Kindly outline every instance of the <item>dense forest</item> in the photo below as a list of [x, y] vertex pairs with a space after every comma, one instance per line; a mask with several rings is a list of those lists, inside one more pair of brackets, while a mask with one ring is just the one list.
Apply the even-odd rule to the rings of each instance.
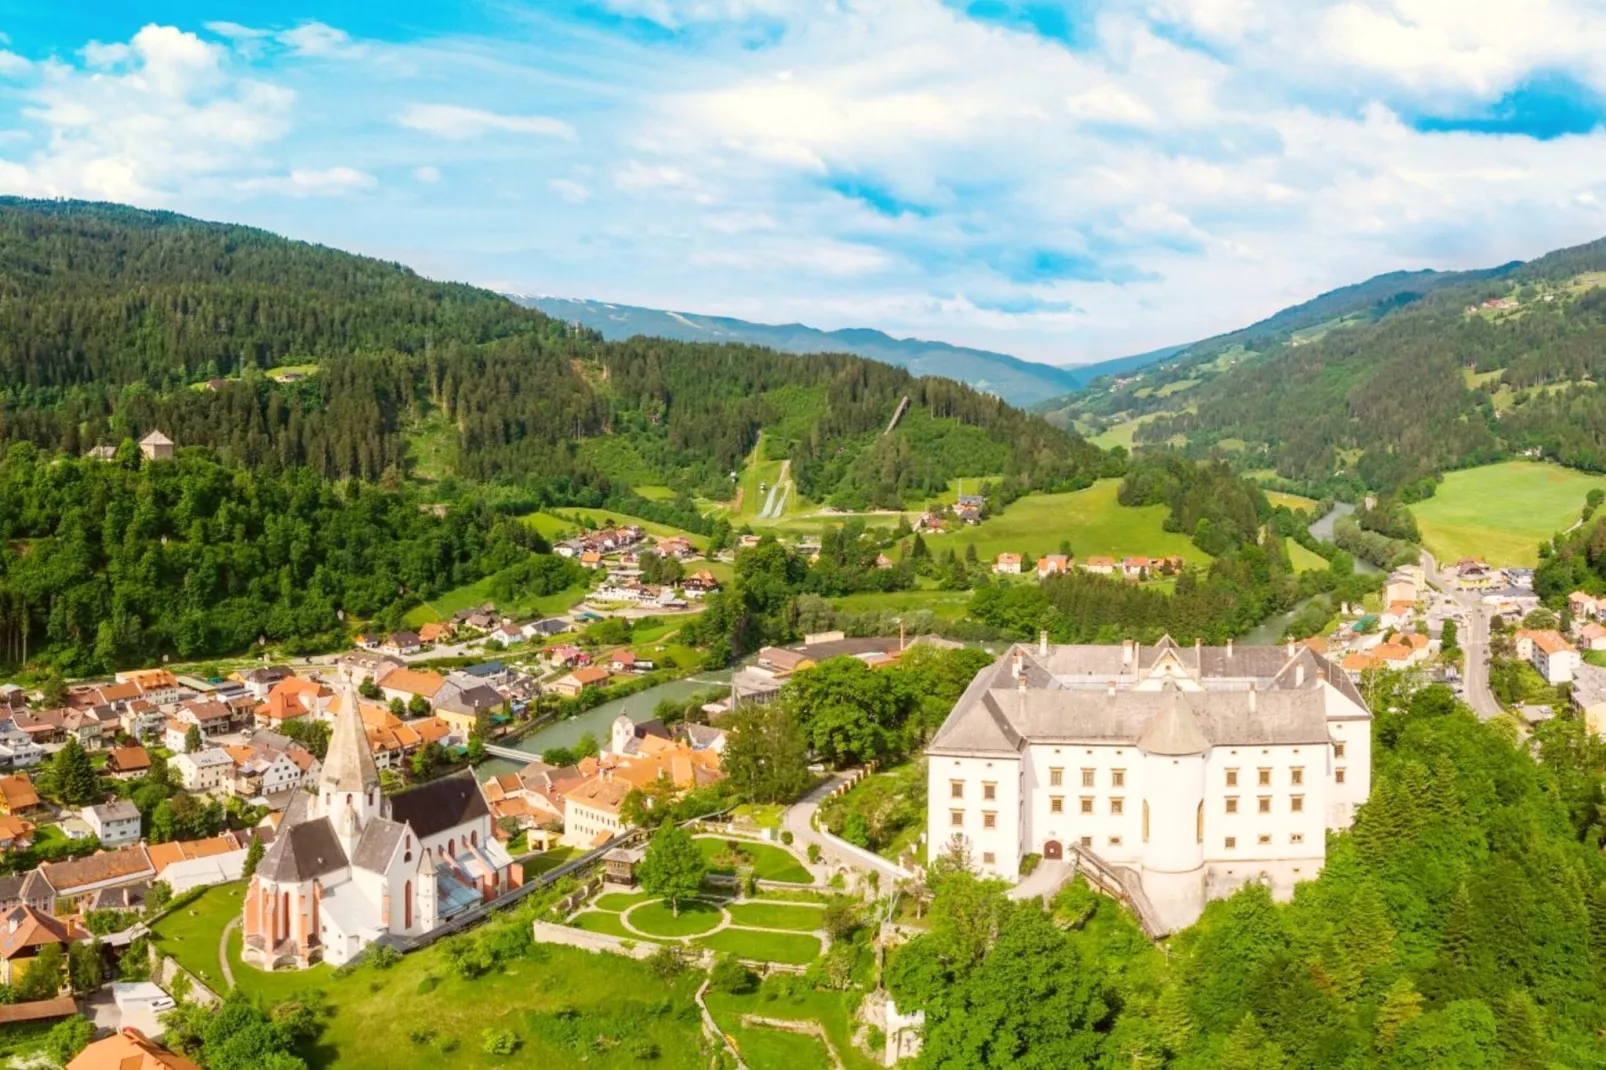
[[292, 652], [343, 637], [343, 618], [368, 619], [524, 561], [547, 548], [531, 528], [465, 499], [440, 518], [409, 493], [349, 482], [342, 491], [305, 467], [274, 473], [228, 465], [199, 447], [183, 450], [175, 460], [148, 462], [130, 448], [116, 461], [50, 460], [26, 443], [12, 445], [0, 460], [0, 664], [45, 663], [65, 672], [88, 673], [150, 662], [170, 652], [189, 659], [240, 651], [265, 638]]
[[[724, 498], [763, 430], [767, 456], [793, 459], [801, 493], [842, 507], [898, 506], [943, 489], [954, 476], [1009, 476], [1043, 488], [1084, 486], [1105, 460], [1077, 437], [966, 387], [849, 356], [795, 357], [753, 347], [704, 345], [640, 338], [614, 344], [474, 287], [433, 282], [398, 266], [275, 237], [262, 231], [107, 205], [0, 199], [0, 442], [21, 441], [74, 454], [160, 429], [182, 445], [207, 445], [243, 465], [281, 471], [305, 465], [330, 478], [460, 477], [515, 485], [542, 504], [616, 504], [638, 484], [667, 484], [684, 497]], [[912, 408], [896, 430], [881, 433], [904, 396]], [[287, 366], [302, 373], [291, 383], [267, 373]]]
[[1068, 407], [1067, 416], [1113, 421], [1151, 414], [1135, 432], [1138, 445], [1153, 446], [1186, 437], [1184, 449], [1194, 456], [1228, 455], [1244, 469], [1269, 469], [1309, 490], [1351, 498], [1363, 491], [1400, 491], [1408, 497], [1429, 494], [1437, 473], [1532, 452], [1584, 470], [1606, 471], [1606, 402], [1596, 388], [1606, 368], [1606, 239], [1518, 265], [1420, 280], [1409, 274], [1382, 276], [1345, 298], [1345, 290], [1298, 308], [1280, 326], [1277, 316], [1254, 328], [1192, 347], [1120, 388], [1091, 393]]
[[928, 881], [937, 889], [929, 930], [893, 953], [886, 976], [901, 1011], [920, 1007], [928, 1017], [920, 1066], [944, 1069], [1005, 1066], [1281, 1070], [1320, 1066], [1348, 1070], [1533, 1070], [1606, 1067], [1606, 863], [1601, 855], [1602, 747], [1569, 718], [1542, 725], [1531, 750], [1498, 725], [1481, 723], [1442, 686], [1413, 691], [1394, 677], [1374, 681], [1374, 790], [1351, 831], [1330, 836], [1326, 869], [1282, 905], [1256, 884], [1209, 906], [1201, 920], [1157, 950], [1113, 903], [1073, 883], [1048, 906], [1009, 901], [1001, 888], [939, 862]]

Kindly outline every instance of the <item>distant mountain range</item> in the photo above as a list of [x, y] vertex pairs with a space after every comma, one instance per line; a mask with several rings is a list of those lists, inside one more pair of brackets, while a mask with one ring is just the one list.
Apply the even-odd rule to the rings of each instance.
[[1080, 366], [1060, 367], [1023, 360], [1006, 354], [919, 339], [898, 339], [878, 330], [861, 328], [826, 331], [799, 324], [769, 325], [731, 318], [653, 309], [592, 300], [509, 294], [510, 299], [553, 317], [594, 329], [611, 341], [640, 335], [698, 342], [724, 342], [757, 345], [792, 354], [847, 353], [905, 368], [917, 375], [950, 378], [998, 396], [1015, 405], [1029, 406], [1079, 390], [1097, 377], [1137, 368], [1170, 355], [1175, 349]]

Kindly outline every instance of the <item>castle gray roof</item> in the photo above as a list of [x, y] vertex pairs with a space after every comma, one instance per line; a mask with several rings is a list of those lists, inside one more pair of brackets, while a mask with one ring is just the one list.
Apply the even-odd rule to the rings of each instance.
[[328, 818], [318, 818], [296, 824], [286, 829], [281, 825], [281, 830], [259, 864], [258, 873], [268, 880], [280, 883], [295, 883], [313, 879], [346, 867], [349, 862]]
[[1152, 647], [1093, 646], [1015, 647], [977, 675], [927, 748], [935, 754], [1014, 754], [1025, 742], [1128, 743], [1154, 754], [1195, 754], [1212, 746], [1314, 744], [1328, 741], [1328, 687], [1355, 703], [1357, 717], [1368, 717], [1363, 701], [1346, 675], [1306, 647], [1180, 647], [1168, 639]]
[[478, 783], [469, 772], [439, 779], [391, 796], [389, 800], [391, 820], [411, 826], [415, 835], [422, 839], [488, 815], [489, 810]]

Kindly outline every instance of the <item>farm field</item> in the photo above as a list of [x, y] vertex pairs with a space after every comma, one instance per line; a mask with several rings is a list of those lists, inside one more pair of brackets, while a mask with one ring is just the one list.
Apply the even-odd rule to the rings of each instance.
[[1286, 542], [1291, 562], [1296, 572], [1315, 571], [1320, 571], [1328, 568], [1328, 563], [1325, 559], [1314, 553], [1292, 540]]
[[[491, 579], [488, 577], [474, 583], [450, 590], [433, 600], [416, 606], [405, 615], [403, 623], [414, 629], [423, 624], [445, 619], [458, 611], [496, 601], [490, 594]], [[586, 588], [576, 586], [550, 595], [517, 600], [509, 604], [498, 603], [498, 609], [510, 614], [554, 615], [565, 612], [585, 595]]]
[[1312, 499], [1298, 495], [1278, 491], [1266, 490], [1264, 494], [1273, 508], [1284, 507], [1294, 511], [1304, 510], [1309, 511], [1314, 509], [1318, 503]]
[[1496, 565], [1533, 566], [1538, 562], [1537, 544], [1576, 522], [1589, 489], [1606, 488], [1606, 479], [1550, 464], [1530, 462], [1509, 462], [1447, 473], [1434, 497], [1410, 507], [1418, 522], [1425, 546], [1442, 562], [1452, 562], [1464, 557], [1478, 557]]
[[958, 620], [966, 614], [972, 594], [967, 591], [948, 591], [932, 589], [916, 589], [896, 592], [863, 592], [829, 599], [830, 604], [837, 609], [850, 612], [909, 613], [923, 610], [929, 611], [938, 619], [944, 621]]
[[1092, 437], [1088, 441], [1102, 449], [1109, 449], [1120, 445], [1130, 451], [1134, 448], [1134, 437], [1137, 430], [1141, 425], [1154, 419], [1161, 415], [1169, 415], [1162, 413], [1151, 413], [1115, 424], [1102, 433]]
[[966, 546], [974, 544], [980, 561], [992, 560], [1000, 552], [1024, 552], [1036, 557], [1057, 551], [1062, 540], [1068, 540], [1078, 560], [1094, 555], [1183, 556], [1190, 565], [1209, 560], [1185, 535], [1163, 531], [1162, 524], [1168, 510], [1162, 505], [1129, 508], [1119, 505], [1116, 499], [1119, 481], [1109, 478], [1081, 491], [1053, 494], [1033, 494], [1017, 500], [996, 517], [953, 533], [929, 537], [926, 543], [935, 556], [952, 549], [963, 556]]

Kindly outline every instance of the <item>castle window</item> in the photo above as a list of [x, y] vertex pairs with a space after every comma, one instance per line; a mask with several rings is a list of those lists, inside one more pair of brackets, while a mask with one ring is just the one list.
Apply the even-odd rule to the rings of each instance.
[[1238, 770], [1235, 768], [1225, 770], [1225, 784], [1229, 787], [1234, 787], [1238, 786]]
[[1229, 836], [1224, 838], [1224, 847], [1227, 849], [1236, 849], [1236, 837], [1232, 836]]
[[983, 799], [990, 802], [996, 798], [996, 783], [983, 783]]
[[1269, 786], [1271, 783], [1271, 769], [1267, 768], [1260, 768], [1258, 771], [1258, 786]]
[[1149, 839], [1149, 805], [1146, 799], [1142, 804], [1142, 811], [1141, 832], [1142, 842], [1147, 843]]
[[1345, 757], [1345, 744], [1342, 740], [1333, 742], [1334, 754], [1335, 759], [1341, 759]]
[[1050, 797], [1050, 813], [1063, 813], [1063, 797], [1059, 796]]
[[1302, 844], [1304, 840], [1304, 837], [1302, 833], [1290, 833], [1289, 843], [1294, 844]]
[[1271, 842], [1271, 836], [1267, 834], [1262, 834], [1257, 839], [1257, 843], [1260, 845], [1269, 845]]
[[952, 780], [950, 783], [951, 798], [958, 799], [963, 797], [963, 781], [959, 780]]
[[1271, 813], [1271, 801], [1270, 797], [1263, 796], [1258, 798], [1258, 812], [1264, 814]]
[[1290, 784], [1297, 786], [1303, 784], [1303, 767], [1295, 767], [1290, 769]]
[[1050, 768], [1050, 786], [1058, 787], [1063, 785], [1063, 768]]
[[1091, 848], [1093, 844], [1092, 836], [1082, 836], [1079, 840], [1080, 847]]
[[1125, 769], [1116, 769], [1111, 771], [1111, 781], [1112, 787], [1120, 788], [1124, 786]]
[[1336, 770], [1335, 771], [1335, 783], [1340, 784], [1345, 784], [1345, 770], [1341, 768]]
[[1303, 796], [1295, 795], [1290, 798], [1292, 812], [1303, 812]]
[[1091, 797], [1084, 797], [1079, 800], [1080, 804], [1080, 813], [1085, 814], [1092, 814], [1094, 801]]
[[1095, 786], [1095, 777], [1096, 771], [1093, 769], [1085, 768], [1081, 770], [1081, 782], [1083, 787], [1090, 788]]
[[996, 857], [994, 852], [983, 852], [983, 863], [986, 865], [994, 865], [996, 862]]
[[996, 812], [983, 812], [983, 827], [989, 829], [996, 828]]
[[950, 810], [950, 824], [954, 827], [963, 826], [964, 814], [962, 810]]
[[[1204, 804], [1201, 800], [1196, 808], [1196, 842], [1200, 844], [1204, 843]], [[1147, 818], [1147, 804], [1145, 801], [1145, 821]]]
[[1238, 812], [1238, 797], [1226, 797], [1224, 801], [1225, 807], [1225, 812], [1229, 814], [1234, 814]]
[[1122, 815], [1124, 802], [1122, 798], [1110, 798], [1110, 815]]
[[1122, 837], [1118, 835], [1113, 835], [1108, 838], [1108, 844], [1113, 847], [1118, 847], [1122, 845]]

